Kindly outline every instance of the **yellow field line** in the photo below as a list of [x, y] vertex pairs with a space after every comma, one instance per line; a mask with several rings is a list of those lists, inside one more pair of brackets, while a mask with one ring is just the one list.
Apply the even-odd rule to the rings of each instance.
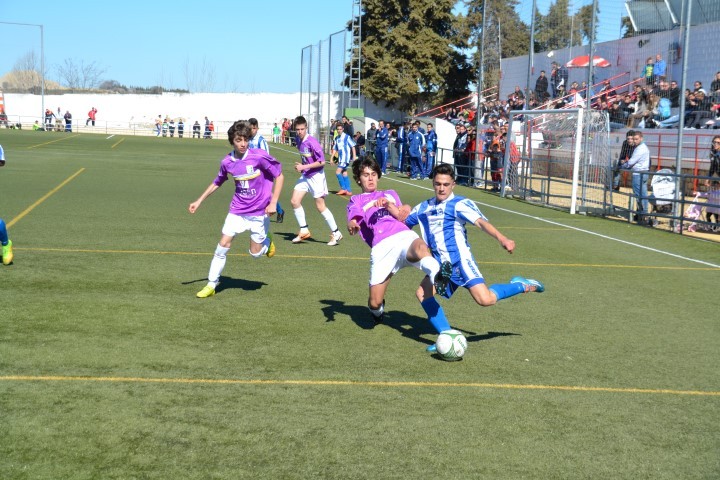
[[[615, 264], [578, 264], [515, 262], [501, 262], [479, 261], [478, 265], [496, 265], [519, 266], [551, 267], [596, 268], [670, 270], [695, 271], [720, 271], [716, 268], [710, 267], [684, 267], [662, 266], [652, 266]], [[20, 251], [76, 253], [94, 253], [164, 255], [211, 256], [213, 252], [189, 252], [167, 251], [127, 250], [97, 249], [40, 248], [30, 247], [14, 247], [15, 250]], [[275, 257], [284, 258], [350, 260], [368, 261], [369, 257], [335, 256], [275, 254]], [[246, 257], [250, 255], [246, 253], [228, 253], [227, 256]]]
[[69, 177], [65, 180], [59, 185], [46, 194], [41, 198], [10, 221], [7, 225], [8, 228], [11, 227], [35, 208], [47, 199], [76, 177], [86, 169], [81, 167], [81, 169]]
[[535, 390], [589, 392], [655, 394], [706, 396], [720, 396], [720, 391], [707, 391], [664, 389], [626, 388], [577, 386], [517, 384], [470, 383], [452, 382], [390, 382], [368, 381], [318, 380], [308, 380], [212, 379], [170, 378], [116, 377], [69, 376], [41, 376], [9, 375], [0, 377], [0, 381], [45, 381], [135, 383], [199, 384], [234, 385], [288, 385], [311, 386], [355, 386], [378, 387], [407, 388], [475, 388], [498, 389]]
[[43, 146], [62, 141], [79, 136], [79, 134], [75, 134], [75, 135], [66, 136], [62, 138], [38, 144], [27, 147], [29, 149], [37, 148], [38, 147]]
[[125, 138], [123, 138], [117, 142], [116, 143], [112, 145], [111, 149], [115, 149], [114, 148], [125, 140]]

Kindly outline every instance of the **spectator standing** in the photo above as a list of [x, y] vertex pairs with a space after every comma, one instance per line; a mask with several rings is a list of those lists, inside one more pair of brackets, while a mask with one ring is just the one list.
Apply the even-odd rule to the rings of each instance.
[[612, 187], [614, 191], [619, 191], [620, 185], [622, 165], [628, 161], [632, 155], [635, 148], [634, 141], [634, 136], [635, 132], [632, 130], [627, 130], [626, 137], [621, 147], [616, 166], [613, 170], [613, 178]]
[[407, 169], [407, 165], [409, 162], [409, 156], [407, 153], [407, 139], [409, 133], [408, 130], [408, 125], [406, 122], [405, 124], [401, 123], [397, 129], [396, 140], [396, 145], [398, 156], [398, 174], [404, 174]]
[[407, 138], [408, 146], [408, 153], [410, 161], [410, 178], [416, 180], [422, 180], [424, 173], [424, 169], [422, 163], [422, 153], [426, 143], [424, 135], [420, 132], [419, 132], [417, 124], [413, 124]]
[[275, 143], [280, 143], [281, 129], [276, 122], [275, 124], [274, 122], [273, 132], [272, 130], [273, 138], [273, 142]]
[[205, 116], [205, 123], [204, 134], [203, 138], [206, 139], [210, 139], [211, 137], [210, 122], [207, 116]]
[[465, 125], [459, 122], [456, 126], [456, 138], [453, 145], [453, 156], [458, 184], [465, 185], [469, 185], [471, 182], [470, 169], [468, 163], [468, 158], [465, 151], [467, 147], [468, 137]]
[[355, 148], [356, 152], [356, 159], [365, 159], [365, 148], [366, 140], [364, 135], [360, 131], [356, 131], [354, 136], [354, 140], [356, 144]]
[[177, 125], [178, 136], [179, 138], [183, 138], [184, 130], [184, 124], [182, 118], [180, 118]]
[[90, 111], [88, 113], [88, 117], [86, 121], [86, 127], [91, 122], [93, 127], [95, 125], [97, 109], [93, 106]]
[[169, 131], [170, 137], [174, 137], [175, 133], [176, 127], [174, 120], [175, 119], [170, 119], [169, 124]]
[[349, 136], [352, 137], [354, 136], [354, 128], [352, 124], [347, 117], [343, 115], [342, 117], [342, 121], [343, 129], [344, 133]]
[[158, 115], [157, 119], [155, 120], [155, 124], [156, 136], [158, 136], [158, 138], [161, 134], [162, 123], [162, 119], [161, 115]]
[[636, 208], [637, 214], [636, 219], [637, 223], [641, 224], [645, 222], [644, 214], [648, 212], [648, 203], [647, 182], [650, 166], [650, 153], [648, 147], [644, 142], [643, 133], [640, 131], [634, 131], [633, 141], [635, 148], [631, 156], [627, 162], [623, 163], [623, 168], [632, 170], [632, 182], [633, 194], [636, 200]]
[[666, 80], [666, 70], [667, 66], [660, 53], [656, 55], [654, 66], [653, 64], [653, 73], [654, 77], [656, 83], [662, 82]]
[[432, 123], [427, 123], [426, 144], [426, 159], [424, 175], [425, 178], [430, 178], [433, 169], [435, 165], [438, 147], [438, 139], [437, 134]]
[[646, 60], [646, 64], [643, 70], [643, 77], [645, 80], [646, 85], [654, 85], [654, 72], [653, 74], [654, 69], [653, 58], [649, 56]]
[[200, 126], [199, 121], [196, 120], [192, 127], [193, 133], [193, 138], [197, 137], [199, 140], [201, 137], [200, 132], [201, 134], [201, 124]]
[[385, 122], [382, 120], [378, 120], [378, 130], [375, 137], [376, 143], [375, 153], [376, 159], [381, 169], [381, 171], [384, 175], [386, 172], [388, 151], [389, 135], [388, 129], [385, 126]]
[[55, 115], [50, 109], [46, 109], [45, 114], [45, 127], [46, 131], [52, 131], [53, 121], [53, 117], [54, 119]]
[[70, 110], [66, 110], [66, 112], [63, 118], [64, 118], [65, 124], [65, 131], [68, 132], [72, 132], [72, 114], [68, 111]]
[[[535, 87], [535, 91], [537, 98], [540, 103], [544, 103], [548, 96], [548, 80], [546, 76], [546, 71], [542, 70], [539, 77], [537, 78]], [[461, 176], [461, 172], [457, 171], [458, 176]]]

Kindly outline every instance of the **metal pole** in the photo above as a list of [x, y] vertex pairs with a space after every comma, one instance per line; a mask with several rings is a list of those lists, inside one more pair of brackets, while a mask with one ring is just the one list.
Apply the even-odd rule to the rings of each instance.
[[525, 102], [525, 108], [529, 109], [530, 90], [532, 70], [533, 70], [534, 52], [534, 31], [535, 27], [536, 7], [536, 0], [533, 0], [531, 16], [531, 20], [530, 43], [529, 47], [528, 68]]
[[[676, 164], [675, 168], [676, 178], [676, 186], [675, 191], [677, 200], [684, 197], [684, 185], [681, 185], [682, 166], [683, 154], [682, 150], [683, 142], [683, 133], [685, 124], [684, 120], [685, 112], [685, 103], [684, 98], [680, 98], [680, 105], [677, 140], [676, 153]], [[688, 52], [690, 36], [692, 1], [687, 1], [687, 8], [683, 50], [684, 53], [680, 88], [682, 93], [685, 88], [687, 76], [688, 56]], [[678, 202], [674, 202], [673, 207], [673, 217], [681, 217], [681, 206]]]
[[[475, 119], [476, 123], [475, 128], [475, 145], [474, 164], [480, 159], [479, 151], [480, 153], [481, 140], [479, 136], [481, 116], [479, 111], [479, 106], [481, 99], [484, 82], [484, 49], [486, 26], [486, 18], [487, 0], [483, 0], [482, 29], [480, 45], [480, 51], [479, 74], [477, 89], [477, 102]], [[484, 155], [483, 157], [482, 162], [482, 167], [484, 167]], [[479, 171], [484, 173], [484, 168]]]
[[585, 203], [586, 191], [585, 186], [587, 183], [587, 169], [592, 159], [589, 151], [591, 119], [593, 112], [591, 105], [591, 88], [594, 69], [594, 53], [595, 33], [597, 16], [598, 0], [593, 0], [592, 9], [591, 33], [589, 41], [589, 61], [587, 83], [585, 93], [585, 117], [583, 149], [581, 160], [583, 169], [583, 187], [582, 196], [583, 204]]

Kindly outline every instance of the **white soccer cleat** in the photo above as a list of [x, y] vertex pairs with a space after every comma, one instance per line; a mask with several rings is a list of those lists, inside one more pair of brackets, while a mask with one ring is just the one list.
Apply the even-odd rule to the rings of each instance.
[[343, 236], [341, 232], [338, 230], [336, 231], [331, 233], [330, 236], [330, 241], [326, 244], [329, 246], [334, 246], [338, 245], [340, 240], [342, 240]]

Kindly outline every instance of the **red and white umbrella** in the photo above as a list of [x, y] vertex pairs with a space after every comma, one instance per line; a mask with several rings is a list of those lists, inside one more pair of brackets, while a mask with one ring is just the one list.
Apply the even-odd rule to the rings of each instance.
[[[580, 68], [589, 66], [589, 55], [584, 55], [575, 58], [566, 63], [566, 67], [571, 68]], [[593, 56], [593, 65], [596, 67], [605, 68], [611, 66], [610, 62], [603, 58], [598, 56]]]

